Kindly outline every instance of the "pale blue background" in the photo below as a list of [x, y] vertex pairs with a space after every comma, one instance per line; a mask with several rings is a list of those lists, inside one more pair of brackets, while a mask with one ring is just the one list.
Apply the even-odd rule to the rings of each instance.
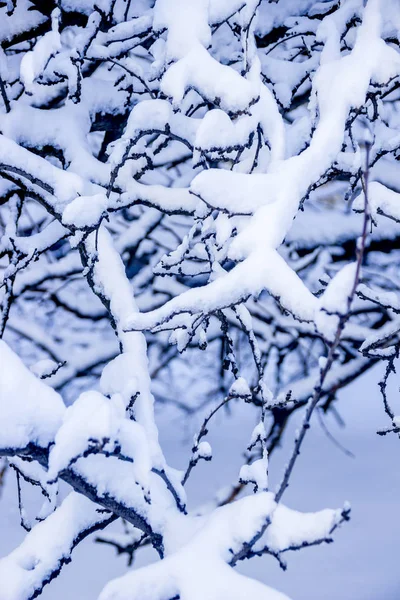
[[[347, 457], [331, 443], [315, 418], [284, 502], [293, 508], [307, 510], [342, 506], [347, 499], [352, 505], [352, 520], [335, 534], [335, 544], [305, 550], [287, 555], [289, 566], [286, 573], [281, 571], [274, 559], [267, 557], [250, 561], [240, 567], [247, 573], [286, 593], [294, 600], [400, 600], [399, 542], [400, 538], [399, 500], [400, 496], [400, 474], [399, 470], [400, 440], [394, 436], [378, 437], [375, 430], [388, 425], [377, 386], [381, 371], [381, 366], [341, 392], [338, 406], [346, 424], [346, 429], [340, 429], [331, 417], [328, 421], [331, 431], [356, 455], [354, 459]], [[213, 462], [198, 466], [189, 487], [190, 496], [196, 495], [200, 503], [209, 500], [213, 491], [236, 476], [240, 463], [240, 454], [246, 444], [253, 425], [253, 417], [239, 408], [229, 420], [217, 419], [211, 428], [210, 437], [214, 453]], [[48, 587], [42, 596], [43, 600], [93, 600], [108, 580], [125, 572], [125, 559], [116, 558], [112, 548], [96, 545], [89, 539], [75, 551], [72, 563], [65, 567], [59, 578]], [[9, 552], [22, 537], [16, 505], [15, 479], [10, 474], [0, 505], [0, 556]], [[193, 433], [183, 431], [182, 421], [164, 412], [159, 418], [160, 434], [171, 464], [183, 469], [187, 459], [187, 448]], [[276, 482], [290, 450], [294, 430], [302, 417], [298, 415], [284, 441], [283, 447], [271, 460], [270, 477]], [[391, 401], [400, 407], [398, 379], [391, 382]], [[137, 565], [152, 559], [151, 551], [145, 551], [137, 559]]]

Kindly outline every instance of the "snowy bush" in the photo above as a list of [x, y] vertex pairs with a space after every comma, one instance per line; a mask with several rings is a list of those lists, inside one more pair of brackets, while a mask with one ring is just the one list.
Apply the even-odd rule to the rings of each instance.
[[[131, 558], [142, 546], [152, 546], [160, 559], [106, 585], [100, 600], [283, 600], [284, 596], [233, 569], [243, 559], [269, 554], [285, 568], [284, 553], [329, 541], [337, 527], [349, 518], [349, 507], [302, 514], [281, 504], [314, 411], [321, 416], [335, 410], [337, 392], [381, 360], [388, 362], [381, 388], [389, 424], [384, 433], [400, 431], [400, 420], [388, 402], [385, 388], [400, 350], [400, 282], [397, 271], [400, 242], [399, 128], [400, 12], [397, 0], [50, 0], [0, 0], [0, 303], [0, 461], [7, 461], [17, 474], [21, 523], [28, 531], [21, 545], [0, 561], [0, 600], [34, 599], [56, 577], [79, 541], [119, 520], [125, 525], [122, 536], [113, 527], [101, 536]], [[230, 489], [204, 508], [186, 496], [185, 485], [200, 460], [212, 460], [212, 449], [206, 436], [216, 414], [236, 403], [245, 403], [255, 420], [244, 463]], [[185, 472], [176, 471], [165, 460], [154, 417], [154, 399], [195, 417], [199, 425]], [[305, 412], [278, 489], [268, 488], [268, 462], [294, 412]], [[44, 503], [33, 527], [23, 505], [20, 480], [40, 488]], [[69, 494], [57, 496], [61, 481], [70, 486]]]

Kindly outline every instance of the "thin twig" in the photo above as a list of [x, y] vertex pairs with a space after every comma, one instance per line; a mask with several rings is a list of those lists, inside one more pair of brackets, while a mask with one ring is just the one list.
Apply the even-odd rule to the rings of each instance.
[[367, 145], [366, 160], [366, 168], [362, 178], [362, 182], [364, 194], [364, 216], [360, 244], [358, 248], [357, 255], [356, 271], [352, 288], [347, 300], [347, 309], [345, 313], [340, 316], [334, 339], [329, 349], [328, 355], [324, 367], [321, 369], [319, 381], [314, 390], [313, 396], [307, 407], [304, 419], [298, 435], [295, 441], [294, 448], [275, 497], [277, 504], [280, 500], [289, 484], [289, 480], [300, 452], [301, 447], [307, 432], [310, 427], [310, 423], [311, 417], [322, 395], [325, 380], [336, 358], [336, 351], [339, 345], [345, 325], [350, 315], [351, 305], [353, 301], [359, 281], [366, 243], [368, 229], [368, 225], [370, 218], [368, 196], [369, 156], [369, 145]]

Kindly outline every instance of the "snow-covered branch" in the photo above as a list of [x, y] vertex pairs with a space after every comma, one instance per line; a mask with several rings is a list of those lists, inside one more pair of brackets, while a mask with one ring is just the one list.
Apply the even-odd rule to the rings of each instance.
[[[400, 41], [396, 0], [294, 1], [242, 0], [100, 0], [14, 0], [0, 3], [0, 480], [7, 460], [17, 474], [21, 523], [29, 531], [20, 546], [0, 561], [0, 600], [27, 600], [38, 596], [71, 558], [71, 552], [82, 539], [116, 521], [125, 524], [123, 537], [109, 529], [99, 539], [131, 557], [149, 544], [158, 552], [157, 562], [107, 584], [100, 600], [212, 600], [254, 598], [285, 600], [283, 595], [236, 572], [237, 562], [257, 556], [275, 557], [284, 569], [286, 552], [333, 541], [333, 534], [349, 517], [349, 508], [302, 513], [281, 504], [314, 414], [330, 413], [341, 389], [383, 359], [387, 366], [380, 386], [389, 427], [379, 433], [400, 433], [400, 421], [387, 389], [400, 353], [400, 280], [397, 269], [400, 246], [399, 175]], [[187, 494], [200, 462], [213, 460], [208, 434], [217, 419], [241, 403], [256, 421], [237, 476], [226, 493], [215, 490], [217, 500], [202, 508]], [[159, 438], [155, 404], [177, 410], [194, 431], [193, 445], [183, 473], [170, 466]], [[305, 411], [277, 491], [269, 490], [270, 454], [276, 452], [292, 415]], [[33, 528], [26, 516], [20, 479], [42, 491], [44, 503]], [[60, 481], [72, 489], [61, 503], [57, 496]]]

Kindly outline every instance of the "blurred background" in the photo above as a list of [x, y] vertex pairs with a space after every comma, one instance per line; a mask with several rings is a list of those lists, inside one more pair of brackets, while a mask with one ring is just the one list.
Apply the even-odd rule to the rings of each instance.
[[[376, 430], [388, 426], [377, 384], [383, 373], [380, 365], [340, 392], [338, 407], [345, 426], [340, 427], [330, 414], [326, 418], [326, 425], [337, 440], [355, 456], [348, 456], [328, 438], [316, 415], [284, 500], [288, 506], [306, 511], [340, 507], [348, 500], [352, 507], [351, 521], [334, 534], [334, 543], [287, 554], [288, 568], [284, 573], [273, 558], [267, 556], [239, 565], [242, 571], [285, 593], [294, 600], [398, 600], [400, 596], [400, 572], [398, 567], [400, 474], [398, 467], [400, 440], [392, 434], [385, 437], [377, 436]], [[238, 403], [229, 414], [219, 414], [210, 428], [209, 440], [213, 448], [213, 461], [199, 464], [188, 483], [189, 496], [200, 504], [212, 501], [217, 490], [236, 479], [241, 463], [241, 453], [247, 444], [254, 422], [249, 407]], [[43, 600], [95, 600], [107, 581], [124, 573], [128, 569], [126, 556], [117, 557], [114, 547], [97, 543], [91, 537], [75, 550], [72, 563], [64, 567], [60, 576], [42, 594]], [[201, 420], [199, 414], [188, 421], [170, 407], [163, 407], [158, 413], [159, 433], [171, 465], [183, 469], [187, 465], [192, 437]], [[25, 534], [19, 524], [17, 493], [14, 473], [8, 471], [0, 502], [0, 555], [8, 554], [23, 538]], [[301, 421], [302, 415], [300, 410], [293, 418], [285, 434], [282, 446], [271, 458], [270, 469], [271, 490], [277, 484], [291, 449], [295, 430]], [[132, 569], [156, 558], [149, 549], [143, 549], [137, 554]], [[33, 515], [38, 500], [26, 486], [23, 499]], [[399, 382], [395, 374], [390, 382], [389, 391], [392, 405], [396, 406]]]

